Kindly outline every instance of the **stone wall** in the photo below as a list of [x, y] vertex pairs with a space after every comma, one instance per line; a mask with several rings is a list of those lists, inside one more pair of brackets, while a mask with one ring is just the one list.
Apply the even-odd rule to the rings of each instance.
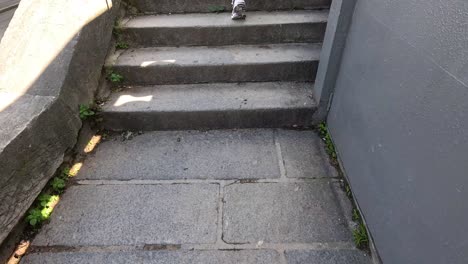
[[22, 0], [0, 44], [0, 235], [0, 244], [18, 222], [62, 162], [66, 150], [74, 147], [81, 124], [79, 117], [79, 104], [91, 102], [95, 94], [110, 41], [112, 29], [120, 4], [120, 0], [102, 0], [86, 1], [64, 0]]

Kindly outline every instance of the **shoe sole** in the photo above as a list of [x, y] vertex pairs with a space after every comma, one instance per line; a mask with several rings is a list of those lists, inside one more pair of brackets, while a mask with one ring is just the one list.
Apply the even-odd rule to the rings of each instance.
[[245, 6], [243, 5], [238, 5], [234, 8], [234, 12], [238, 14], [242, 14], [240, 16], [232, 17], [233, 20], [241, 20], [246, 18], [245, 11]]

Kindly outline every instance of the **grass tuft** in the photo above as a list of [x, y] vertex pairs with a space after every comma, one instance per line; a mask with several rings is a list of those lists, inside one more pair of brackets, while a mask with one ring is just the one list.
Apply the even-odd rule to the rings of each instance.
[[367, 231], [365, 226], [362, 220], [353, 232], [353, 236], [356, 246], [360, 249], [367, 249], [369, 245], [369, 240]]
[[323, 123], [319, 124], [318, 129], [320, 135], [324, 141], [326, 146], [326, 150], [329, 155], [332, 159], [334, 161], [338, 160], [337, 159], [337, 155], [336, 152], [335, 147], [332, 140], [328, 130], [327, 126], [325, 122], [321, 122]]

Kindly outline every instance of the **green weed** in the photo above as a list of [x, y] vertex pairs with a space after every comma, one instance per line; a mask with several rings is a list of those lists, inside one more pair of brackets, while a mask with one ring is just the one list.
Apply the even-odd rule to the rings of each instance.
[[326, 148], [327, 153], [329, 154], [332, 159], [332, 160], [336, 161], [337, 157], [336, 150], [330, 135], [328, 131], [328, 129], [325, 123], [324, 122], [320, 124], [319, 123], [318, 130], [320, 135], [325, 142]]
[[367, 231], [363, 223], [362, 222], [355, 228], [357, 229], [353, 230], [353, 235], [355, 243], [358, 248], [363, 249], [367, 248], [369, 244], [369, 240], [368, 236]]
[[121, 23], [121, 21], [120, 20], [116, 20], [114, 24], [114, 25], [112, 33], [114, 37], [118, 40], [120, 40], [121, 36], [122, 36], [123, 30]]
[[63, 179], [58, 177], [54, 177], [50, 184], [50, 185], [53, 191], [57, 193], [62, 193], [65, 188], [66, 184], [66, 181]]
[[345, 185], [345, 189], [346, 195], [350, 198], [352, 198], [352, 192], [350, 187], [349, 184], [346, 183]]
[[107, 76], [108, 80], [112, 82], [113, 83], [121, 83], [124, 79], [125, 78], [121, 75], [112, 71], [110, 71]]
[[359, 222], [361, 221], [361, 217], [359, 212], [355, 207], [352, 212], [352, 217], [353, 221]]
[[34, 208], [29, 211], [27, 217], [26, 215], [26, 220], [30, 225], [34, 227], [39, 224], [42, 223], [43, 219], [42, 212], [41, 214], [41, 209], [37, 208]]
[[48, 219], [52, 213], [54, 207], [59, 200], [59, 194], [63, 193], [64, 189], [65, 189], [67, 180], [71, 177], [71, 172], [69, 167], [65, 167], [62, 171], [57, 174], [48, 184], [49, 188], [39, 195], [35, 202], [35, 206], [29, 210], [26, 216], [26, 222], [34, 228], [36, 228], [43, 222]]
[[68, 179], [70, 176], [71, 178], [70, 169], [69, 167], [65, 167], [62, 171], [61, 173], [61, 177], [65, 179]]
[[26, 217], [26, 221], [33, 227], [36, 227], [49, 218], [52, 212], [55, 205], [58, 201], [60, 197], [56, 195], [42, 194], [38, 197], [37, 202], [37, 206], [28, 211], [28, 213]]
[[126, 42], [121, 40], [117, 42], [116, 45], [116, 49], [127, 49], [129, 48], [129, 44]]
[[79, 107], [79, 113], [80, 119], [85, 120], [89, 118], [90, 117], [94, 116], [96, 114], [95, 111], [92, 110], [89, 105], [87, 105], [81, 104]]

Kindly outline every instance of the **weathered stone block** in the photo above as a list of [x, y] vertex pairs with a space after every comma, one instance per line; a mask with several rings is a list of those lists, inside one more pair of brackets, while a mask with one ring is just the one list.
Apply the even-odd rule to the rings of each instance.
[[124, 245], [209, 243], [214, 243], [216, 239], [219, 184], [177, 184], [175, 185], [128, 185], [76, 186], [68, 189], [55, 211], [49, 224], [43, 227], [33, 242], [33, 245], [41, 246], [52, 245], [77, 246], [101, 246]]
[[93, 157], [87, 160], [76, 179], [109, 180], [165, 180], [188, 179], [237, 179], [280, 178], [280, 173], [272, 130], [254, 130], [186, 131], [149, 132], [135, 137], [131, 140], [125, 141], [118, 140], [105, 142], [100, 145]]
[[331, 166], [327, 153], [325, 151], [323, 142], [314, 131], [279, 130], [277, 139], [280, 144], [286, 172], [287, 178], [310, 178], [337, 177], [337, 170]]
[[285, 253], [288, 264], [302, 264], [309, 263], [332, 264], [362, 264], [371, 263], [369, 256], [364, 251], [356, 250], [349, 250], [342, 249], [338, 250], [300, 250], [286, 251]]
[[74, 146], [81, 122], [75, 113], [70, 110], [63, 102], [52, 97], [24, 95], [0, 113], [0, 202], [0, 242], [7, 236], [9, 232], [16, 224], [61, 163], [65, 151]]
[[282, 263], [278, 252], [271, 250], [250, 250], [232, 251], [210, 250], [208, 251], [168, 251], [146, 252], [124, 252], [102, 253], [42, 253], [29, 255], [21, 262], [27, 264], [61, 264], [65, 263], [70, 264], [79, 264], [83, 263], [96, 264], [106, 263], [113, 264], [125, 264], [129, 263], [152, 264], [240, 264], [277, 264]]
[[225, 187], [223, 228], [224, 240], [228, 243], [256, 243], [260, 241], [272, 243], [302, 243], [325, 242], [351, 241], [351, 232], [338, 202], [332, 190], [332, 186], [327, 181], [319, 180], [312, 183], [269, 183], [235, 184]]

